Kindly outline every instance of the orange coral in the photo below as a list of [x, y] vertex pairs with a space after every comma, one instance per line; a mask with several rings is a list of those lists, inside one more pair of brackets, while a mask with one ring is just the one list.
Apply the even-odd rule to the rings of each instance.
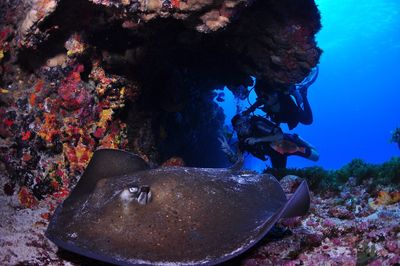
[[36, 94], [34, 93], [32, 93], [29, 98], [29, 104], [33, 107], [35, 105], [36, 99]]
[[39, 136], [44, 140], [49, 143], [52, 142], [53, 137], [54, 135], [59, 133], [56, 117], [54, 114], [46, 113], [44, 113], [44, 123], [41, 127], [40, 131], [38, 133]]
[[181, 167], [185, 166], [185, 163], [183, 159], [179, 157], [172, 157], [170, 158], [161, 165], [164, 166], [177, 166]]
[[100, 147], [105, 148], [118, 149], [118, 142], [115, 136], [111, 134], [107, 134], [100, 142]]
[[110, 128], [109, 133], [104, 136], [99, 142], [100, 147], [105, 148], [123, 149], [125, 148], [127, 144], [126, 133], [126, 124], [118, 122], [114, 123], [110, 126]]
[[75, 147], [71, 147], [65, 143], [64, 142], [63, 147], [64, 154], [66, 158], [70, 165], [70, 168], [72, 172], [76, 170], [81, 171], [83, 171], [92, 156], [93, 152], [85, 145], [81, 143], [80, 143]]
[[24, 186], [22, 188], [21, 186], [19, 193], [18, 192], [18, 197], [20, 204], [26, 208], [31, 208], [37, 206], [38, 202], [32, 194], [30, 193], [28, 188]]
[[374, 208], [377, 208], [378, 206], [395, 204], [396, 203], [400, 202], [400, 192], [398, 191], [392, 192], [390, 193], [386, 191], [380, 191], [378, 194], [376, 199], [371, 202], [370, 201], [370, 206]]
[[35, 85], [34, 87], [34, 91], [36, 92], [40, 92], [44, 85], [44, 81], [43, 80], [39, 80]]
[[400, 191], [396, 191], [391, 193], [392, 202], [393, 204], [399, 202], [400, 202]]

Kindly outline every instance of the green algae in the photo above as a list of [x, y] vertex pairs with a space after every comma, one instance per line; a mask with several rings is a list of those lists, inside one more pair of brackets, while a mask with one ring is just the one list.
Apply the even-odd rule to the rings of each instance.
[[264, 171], [273, 175], [277, 178], [280, 179], [287, 175], [295, 175], [303, 178], [307, 180], [311, 189], [321, 189], [325, 190], [329, 189], [334, 190], [340, 190], [340, 186], [344, 185], [351, 177], [355, 178], [357, 184], [360, 184], [366, 181], [370, 182], [372, 186], [376, 186], [380, 185], [398, 187], [400, 186], [400, 157], [393, 157], [388, 161], [381, 164], [374, 164], [368, 163], [360, 159], [354, 159], [343, 167], [337, 170], [328, 170], [318, 166], [314, 167], [277, 169], [268, 168]]

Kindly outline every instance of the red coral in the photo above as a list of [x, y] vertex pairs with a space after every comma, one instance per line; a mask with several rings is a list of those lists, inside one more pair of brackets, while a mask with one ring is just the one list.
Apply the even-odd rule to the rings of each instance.
[[[4, 117], [6, 113], [4, 109], [0, 108], [0, 136], [5, 138], [11, 135], [8, 129], [9, 128], [13, 125], [13, 121], [8, 119], [5, 119]], [[2, 120], [3, 122], [3, 123], [1, 122]]]
[[172, 3], [172, 7], [175, 8], [179, 8], [180, 4], [180, 0], [172, 0], [171, 3]]
[[354, 219], [355, 217], [355, 215], [344, 207], [345, 206], [335, 206], [331, 208], [330, 207], [329, 214], [332, 215], [334, 217], [342, 219]]
[[81, 172], [83, 171], [90, 159], [92, 155], [92, 153], [91, 149], [81, 143], [80, 143], [75, 147], [71, 147], [64, 143], [64, 154], [69, 162], [71, 170], [73, 171], [77, 170]]
[[50, 218], [51, 214], [48, 212], [40, 214], [41, 217], [46, 220], [50, 220]]
[[61, 105], [68, 110], [75, 110], [85, 106], [89, 103], [91, 99], [90, 94], [82, 83], [81, 80], [80, 73], [83, 72], [83, 65], [78, 65], [74, 71], [67, 76], [58, 89], [58, 93], [63, 101], [62, 101]]
[[99, 139], [103, 137], [105, 133], [105, 129], [103, 128], [98, 127], [93, 134], [94, 137]]
[[38, 202], [34, 196], [30, 193], [28, 188], [26, 187], [21, 187], [20, 192], [19, 190], [18, 197], [20, 204], [26, 208], [31, 208], [37, 206]]
[[0, 31], [0, 44], [6, 40], [12, 31], [10, 28], [5, 28], [4, 30]]
[[38, 92], [40, 92], [43, 87], [45, 83], [43, 80], [39, 80], [35, 85], [34, 87], [34, 91], [37, 93]]
[[27, 132], [22, 132], [21, 135], [21, 139], [24, 141], [26, 141], [30, 139], [31, 137], [31, 132], [29, 131], [25, 131]]
[[5, 119], [4, 122], [4, 123], [7, 127], [11, 127], [14, 123], [15, 122], [9, 119]]

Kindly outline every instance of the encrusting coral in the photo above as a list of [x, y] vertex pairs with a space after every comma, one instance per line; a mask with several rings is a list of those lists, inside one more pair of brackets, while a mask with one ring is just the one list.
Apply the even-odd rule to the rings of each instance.
[[[400, 217], [400, 200], [398, 183], [392, 192], [382, 191], [379, 183], [373, 190], [369, 184], [374, 183], [373, 175], [364, 180], [363, 184], [357, 184], [356, 178], [350, 178], [343, 185], [340, 191], [321, 191], [315, 190], [312, 200], [312, 208], [308, 216], [300, 218], [294, 218], [283, 220], [279, 226], [286, 229], [282, 233], [266, 239], [264, 244], [240, 261], [241, 265], [343, 265], [397, 265], [400, 261], [400, 243], [399, 239], [400, 229], [397, 221]], [[294, 191], [299, 181], [299, 177], [285, 176], [281, 181], [290, 191]]]
[[223, 125], [223, 112], [213, 101], [213, 90], [227, 85], [234, 91], [252, 82], [251, 75], [262, 85], [258, 90], [285, 90], [293, 83], [301, 81], [318, 62], [321, 52], [313, 37], [320, 28], [320, 17], [314, 1], [249, 1], [245, 0], [225, 1], [167, 1], [163, 0], [141, 1], [64, 1], [43, 0], [27, 1], [1, 1], [0, 30], [0, 159], [5, 165], [9, 181], [7, 185], [25, 198], [30, 195], [39, 200], [61, 191], [67, 191], [75, 184], [95, 149], [103, 147], [130, 149], [155, 166], [173, 157], [179, 157], [189, 166], [224, 166], [227, 162], [219, 148], [217, 137]]

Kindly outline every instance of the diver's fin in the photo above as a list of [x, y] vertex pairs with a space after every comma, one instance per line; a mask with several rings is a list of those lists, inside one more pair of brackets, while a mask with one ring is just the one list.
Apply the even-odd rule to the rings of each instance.
[[77, 184], [71, 194], [78, 197], [82, 194], [90, 193], [95, 187], [97, 182], [101, 179], [114, 177], [124, 175], [143, 170], [150, 169], [149, 165], [141, 158], [134, 154], [120, 150], [112, 149], [102, 149], [95, 151], [85, 171]]
[[289, 199], [285, 205], [283, 211], [282, 218], [288, 218], [297, 216], [301, 216], [307, 214], [308, 211], [310, 206], [310, 198], [309, 189], [306, 181], [302, 181], [298, 188], [297, 188], [295, 192]]
[[308, 142], [303, 138], [297, 134], [293, 134], [293, 138], [292, 138], [296, 144], [297, 144], [304, 147], [308, 147], [314, 149], [316, 149], [316, 147], [312, 145], [312, 144]]

